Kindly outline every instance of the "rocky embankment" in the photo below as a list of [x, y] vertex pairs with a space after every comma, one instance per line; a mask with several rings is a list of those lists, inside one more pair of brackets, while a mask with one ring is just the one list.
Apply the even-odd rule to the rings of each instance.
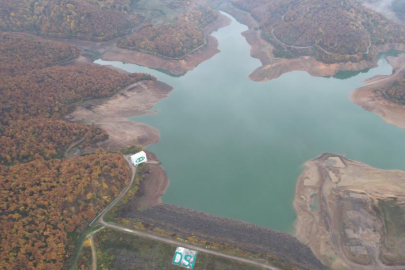
[[174, 236], [180, 236], [185, 239], [190, 236], [203, 239], [208, 242], [229, 245], [234, 249], [239, 249], [256, 254], [263, 254], [263, 258], [268, 254], [284, 265], [288, 265], [297, 267], [301, 269], [315, 270], [320, 269], [328, 269], [319, 262], [308, 247], [302, 244], [294, 237], [290, 235], [254, 225], [230, 219], [218, 217], [208, 214], [171, 205], [164, 204], [160, 204], [153, 207], [140, 211], [133, 211], [121, 214], [123, 218], [127, 218], [133, 221], [139, 221], [146, 225], [149, 229], [156, 229], [163, 230]]

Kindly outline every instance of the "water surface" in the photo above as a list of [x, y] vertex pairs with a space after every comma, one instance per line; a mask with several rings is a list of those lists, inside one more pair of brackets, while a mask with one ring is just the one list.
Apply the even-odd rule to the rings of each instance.
[[158, 114], [137, 117], [132, 120], [145, 123], [158, 129], [161, 135], [160, 142], [147, 148], [158, 155], [170, 179], [170, 185], [163, 198], [163, 202], [252, 223], [290, 233], [294, 232], [295, 213], [292, 205], [297, 178], [302, 171], [304, 162], [326, 152], [345, 154], [348, 158], [358, 160], [379, 168], [405, 170], [405, 131], [386, 123], [378, 116], [362, 109], [349, 101], [349, 95], [352, 90], [363, 85], [365, 79], [378, 75], [392, 74], [392, 69], [386, 61], [381, 59], [377, 68], [355, 73], [341, 73], [335, 78], [312, 77], [304, 72], [292, 72], [266, 83], [252, 82], [247, 76], [260, 65], [259, 60], [250, 57], [250, 47], [241, 33], [248, 28], [232, 18], [232, 24], [212, 34], [218, 39], [221, 52], [182, 77], [173, 77], [155, 70], [131, 64], [116, 62], [95, 61], [102, 65], [113, 65], [130, 72], [147, 72], [175, 88], [168, 98], [160, 102], [153, 108]]

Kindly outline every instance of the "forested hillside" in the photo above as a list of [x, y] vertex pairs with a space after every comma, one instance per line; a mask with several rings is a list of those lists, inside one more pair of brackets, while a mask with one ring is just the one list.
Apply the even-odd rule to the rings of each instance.
[[130, 14], [127, 12], [129, 5], [128, 1], [84, 0], [40, 0], [36, 1], [26, 0], [2, 0], [0, 3], [0, 30], [7, 31], [25, 31], [48, 36], [64, 38], [75, 38], [99, 41], [110, 39], [130, 33], [134, 26], [142, 22], [141, 16]]
[[53, 67], [32, 71], [23, 76], [0, 78], [0, 111], [1, 115], [0, 124], [0, 164], [13, 164], [17, 162], [26, 162], [38, 158], [49, 159], [59, 157], [69, 144], [82, 138], [93, 143], [107, 138], [107, 134], [97, 128], [78, 124], [68, 123], [59, 120], [80, 102], [85, 99], [110, 97], [126, 86], [141, 80], [148, 80], [153, 79], [150, 75], [142, 74], [123, 74], [105, 67], [91, 66], [82, 66], [78, 67]]
[[343, 62], [348, 61], [357, 62], [364, 59], [369, 59], [375, 54], [371, 46], [393, 42], [405, 43], [405, 27], [389, 21], [381, 15], [366, 8], [361, 5], [350, 0], [275, 0], [271, 1], [263, 0], [233, 0], [234, 5], [248, 12], [260, 23], [260, 29], [262, 37], [274, 46], [274, 54], [279, 57], [290, 58], [306, 55], [314, 56], [318, 60], [326, 63]]
[[122, 155], [100, 152], [89, 156], [62, 160], [52, 160], [48, 161], [36, 160], [29, 163], [10, 167], [0, 166], [0, 212], [0, 242], [0, 269], [62, 269], [66, 261], [72, 253], [77, 235], [76, 230], [81, 229], [116, 196], [129, 180], [129, 168]]
[[79, 55], [79, 50], [75, 47], [60, 42], [48, 41], [30, 34], [22, 33], [16, 33], [4, 32], [0, 34], [0, 77], [20, 75], [24, 74], [28, 71], [36, 69], [40, 69], [54, 65], [58, 63], [73, 59]]
[[117, 43], [119, 47], [130, 49], [136, 49], [145, 51], [151, 53], [155, 53], [164, 56], [174, 58], [180, 58], [194, 49], [205, 44], [205, 36], [201, 28], [211, 22], [217, 19], [218, 13], [206, 5], [195, 10], [186, 13], [177, 18], [173, 24], [166, 24], [158, 26], [155, 26], [151, 23], [147, 23], [138, 31], [134, 34], [120, 39]]

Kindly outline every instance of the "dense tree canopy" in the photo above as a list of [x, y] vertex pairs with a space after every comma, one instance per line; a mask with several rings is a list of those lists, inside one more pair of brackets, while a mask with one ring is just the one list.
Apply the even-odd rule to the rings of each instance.
[[110, 202], [128, 182], [130, 172], [127, 164], [122, 155], [99, 152], [90, 156], [61, 160], [52, 160], [48, 161], [36, 160], [29, 163], [7, 167], [0, 165], [0, 242], [0, 269], [62, 269], [64, 263], [72, 252], [74, 240], [76, 236], [75, 231], [86, 226], [88, 222]]
[[79, 54], [79, 51], [76, 47], [59, 42], [45, 40], [30, 34], [20, 33], [0, 32], [0, 77], [9, 76], [20, 75], [24, 74], [33, 69], [40, 69], [54, 65], [58, 63], [76, 58]]
[[129, 6], [128, 1], [86, 0], [39, 0], [35, 1], [29, 0], [2, 0], [0, 3], [0, 30], [7, 31], [19, 31], [31, 32], [54, 37], [67, 38], [75, 38], [100, 41], [109, 39], [129, 33], [135, 25], [139, 24], [143, 19], [139, 16], [127, 13]]
[[271, 1], [263, 0], [233, 0], [236, 6], [251, 13], [254, 18], [260, 23], [262, 37], [274, 45], [274, 51], [275, 56], [290, 58], [305, 55], [312, 55], [317, 59], [327, 63], [351, 61], [355, 62], [365, 59], [369, 59], [374, 53], [371, 45], [384, 44], [388, 42], [405, 43], [405, 27], [391, 22], [386, 19], [381, 15], [350, 0], [275, 0]]
[[120, 39], [117, 43], [119, 47], [125, 48], [142, 50], [151, 53], [155, 53], [164, 56], [174, 58], [180, 58], [189, 52], [205, 43], [205, 35], [200, 28], [213, 21], [218, 17], [217, 12], [207, 6], [203, 6], [198, 9], [186, 13], [177, 18], [175, 23], [162, 25], [158, 26], [154, 26], [150, 23], [145, 23], [143, 27], [133, 35]]
[[17, 163], [23, 163], [31, 161], [35, 159], [46, 159], [61, 158], [65, 149], [71, 144], [84, 138], [82, 146], [104, 140], [108, 137], [107, 133], [99, 128], [75, 123], [69, 123], [59, 120], [43, 118], [33, 118], [25, 120], [10, 121], [8, 125], [4, 125], [0, 124], [0, 164], [7, 165], [11, 165]]

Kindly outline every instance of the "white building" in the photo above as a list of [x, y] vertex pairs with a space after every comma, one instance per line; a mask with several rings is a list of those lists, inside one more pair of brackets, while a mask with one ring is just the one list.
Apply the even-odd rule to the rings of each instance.
[[140, 151], [142, 152], [139, 152], [131, 156], [131, 161], [134, 166], [136, 166], [142, 163], [148, 162], [147, 161], [147, 157], [145, 152], [144, 151]]

